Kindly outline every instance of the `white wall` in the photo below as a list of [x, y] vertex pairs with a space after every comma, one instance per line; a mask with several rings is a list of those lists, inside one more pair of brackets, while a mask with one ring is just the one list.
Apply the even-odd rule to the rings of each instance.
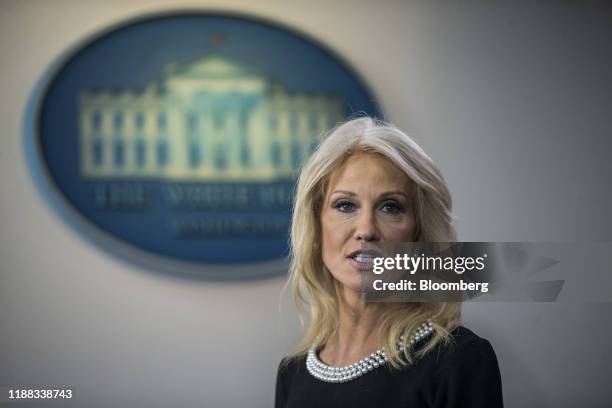
[[[348, 60], [374, 89], [390, 120], [412, 133], [440, 166], [453, 192], [462, 240], [531, 241], [611, 240], [610, 137], [610, 85], [612, 78], [612, 8], [603, 2], [514, 2], [218, 1], [180, 4], [189, 7], [242, 11], [288, 24], [320, 40]], [[176, 1], [0, 1], [0, 104], [0, 385], [72, 385], [80, 407], [148, 406], [264, 407], [272, 404], [276, 364], [297, 339], [297, 324], [288, 298], [279, 310], [283, 278], [241, 283], [209, 283], [156, 274], [116, 260], [81, 238], [60, 219], [38, 192], [24, 160], [22, 125], [23, 112], [34, 85], [54, 58], [84, 37], [112, 23], [146, 12], [177, 7]], [[465, 324], [492, 341], [500, 359], [507, 407], [544, 407], [603, 406], [612, 402], [607, 387], [612, 373], [610, 304], [472, 304], [465, 307]]]

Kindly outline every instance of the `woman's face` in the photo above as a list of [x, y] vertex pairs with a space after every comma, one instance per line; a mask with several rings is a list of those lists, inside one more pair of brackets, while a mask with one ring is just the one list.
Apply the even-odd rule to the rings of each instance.
[[334, 277], [343, 287], [357, 292], [361, 291], [361, 273], [372, 269], [372, 259], [360, 254], [364, 242], [414, 241], [416, 222], [411, 199], [413, 184], [407, 176], [387, 159], [380, 155], [360, 152], [352, 155], [337, 169], [331, 174], [321, 214], [322, 248], [322, 257], [324, 263]]

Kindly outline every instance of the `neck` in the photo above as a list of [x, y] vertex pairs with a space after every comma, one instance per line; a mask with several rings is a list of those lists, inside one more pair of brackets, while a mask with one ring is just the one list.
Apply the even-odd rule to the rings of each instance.
[[341, 366], [353, 363], [370, 354], [380, 348], [380, 339], [378, 335], [379, 324], [382, 310], [380, 304], [366, 304], [361, 293], [345, 290], [338, 290], [339, 314], [339, 325], [337, 333], [329, 339], [320, 353], [320, 359], [332, 366]]

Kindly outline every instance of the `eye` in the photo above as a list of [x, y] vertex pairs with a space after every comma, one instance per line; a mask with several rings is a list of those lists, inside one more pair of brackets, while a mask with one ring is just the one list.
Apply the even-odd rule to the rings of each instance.
[[404, 211], [403, 210], [403, 209], [397, 202], [393, 201], [386, 201], [388, 202], [384, 202], [381, 206], [381, 210], [386, 213], [391, 214], [398, 214]]
[[355, 209], [355, 205], [352, 203], [348, 201], [339, 201], [334, 204], [332, 207], [341, 212], [348, 213], [353, 212]]

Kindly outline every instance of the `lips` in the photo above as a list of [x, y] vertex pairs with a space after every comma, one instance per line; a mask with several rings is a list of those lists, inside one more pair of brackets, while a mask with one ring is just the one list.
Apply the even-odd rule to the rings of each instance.
[[375, 258], [370, 254], [363, 253], [359, 253], [353, 257], [352, 258], [359, 262], [373, 262], [373, 258]]
[[372, 269], [373, 267], [374, 258], [382, 255], [374, 251], [357, 250], [349, 254], [347, 257], [352, 265], [357, 269], [361, 271], [367, 271]]

